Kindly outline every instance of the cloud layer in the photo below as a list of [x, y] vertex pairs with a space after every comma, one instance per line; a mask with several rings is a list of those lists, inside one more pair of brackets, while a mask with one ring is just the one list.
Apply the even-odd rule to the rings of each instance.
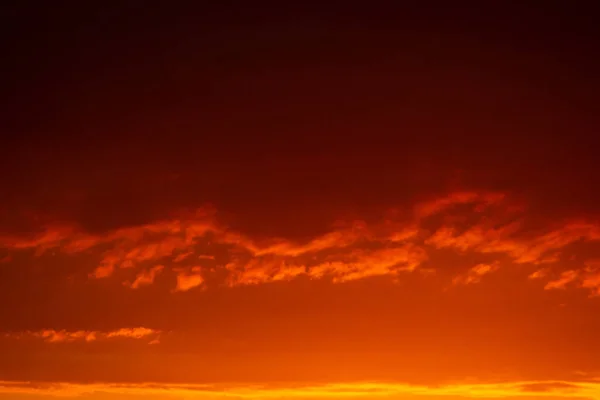
[[559, 289], [571, 284], [598, 293], [598, 268], [586, 265], [593, 260], [584, 260], [574, 269], [560, 271], [562, 261], [572, 246], [600, 242], [600, 226], [595, 221], [576, 219], [534, 225], [525, 206], [504, 193], [465, 191], [457, 192], [419, 202], [400, 215], [369, 223], [357, 219], [337, 224], [335, 229], [304, 242], [278, 238], [254, 238], [231, 229], [218, 220], [218, 212], [209, 206], [190, 213], [182, 213], [177, 218], [117, 229], [101, 234], [88, 234], [72, 224], [48, 225], [35, 234], [25, 236], [7, 235], [0, 237], [0, 246], [9, 252], [3, 259], [8, 263], [18, 253], [27, 252], [38, 259], [51, 251], [70, 257], [85, 255], [90, 260], [97, 260], [89, 275], [90, 279], [121, 279], [119, 271], [135, 271], [133, 276], [121, 283], [135, 290], [141, 290], [168, 276], [176, 277], [171, 292], [181, 292], [213, 285], [240, 286], [290, 280], [302, 276], [312, 279], [328, 279], [339, 283], [377, 276], [395, 277], [422, 269], [430, 272], [442, 266], [423, 267], [436, 252], [450, 250], [459, 256], [478, 256], [487, 259], [455, 276], [453, 283], [477, 284], [483, 276], [507, 265], [547, 266], [532, 273], [539, 279], [547, 279], [546, 289]]

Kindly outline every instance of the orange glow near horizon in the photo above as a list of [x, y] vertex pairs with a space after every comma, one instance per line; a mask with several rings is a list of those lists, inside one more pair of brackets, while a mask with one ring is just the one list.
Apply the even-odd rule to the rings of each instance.
[[222, 398], [237, 399], [313, 399], [344, 398], [367, 399], [392, 398], [437, 398], [441, 399], [456, 398], [531, 398], [535, 399], [556, 398], [581, 398], [598, 399], [600, 394], [600, 384], [596, 382], [564, 382], [560, 381], [540, 382], [526, 382], [497, 383], [485, 384], [460, 384], [431, 387], [414, 385], [367, 382], [319, 385], [276, 386], [272, 387], [261, 385], [186, 385], [176, 384], [166, 385], [145, 383], [135, 384], [66, 384], [60, 383], [32, 385], [26, 382], [0, 383], [0, 395], [48, 395], [60, 397], [80, 397], [99, 399], [110, 398], [111, 394], [136, 397], [174, 399], [218, 399]]

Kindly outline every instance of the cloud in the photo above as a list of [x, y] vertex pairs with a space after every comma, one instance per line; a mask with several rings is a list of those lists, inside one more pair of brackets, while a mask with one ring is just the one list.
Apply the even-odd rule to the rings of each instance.
[[547, 268], [543, 268], [535, 271], [528, 276], [529, 279], [539, 279], [543, 278], [547, 276], [549, 272]]
[[92, 331], [78, 331], [70, 332], [63, 330], [58, 331], [54, 330], [44, 330], [32, 333], [32, 336], [41, 338], [48, 342], [52, 343], [61, 342], [68, 342], [80, 340], [84, 340], [87, 342], [95, 341], [97, 338], [96, 332]]
[[[209, 262], [227, 286], [259, 284], [290, 280], [302, 276], [314, 279], [331, 279], [337, 283], [377, 276], [396, 277], [399, 272], [417, 270], [439, 250], [448, 249], [469, 257], [495, 257], [497, 260], [474, 260], [481, 265], [495, 266], [497, 261], [506, 259], [506, 264], [556, 265], [571, 244], [600, 240], [600, 225], [590, 221], [553, 221], [553, 227], [531, 231], [526, 229], [528, 217], [523, 206], [515, 203], [506, 193], [491, 192], [461, 191], [426, 200], [408, 208], [408, 213], [389, 213], [382, 220], [368, 223], [359, 219], [336, 224], [330, 231], [301, 242], [280, 237], [258, 239], [231, 229], [218, 220], [215, 209], [203, 206], [193, 212], [181, 213], [175, 218], [118, 229], [95, 235], [84, 232], [74, 224], [51, 225], [28, 237], [7, 235], [0, 237], [0, 246], [11, 252], [33, 251], [33, 256], [41, 256], [51, 248], [67, 257], [85, 252], [90, 259], [98, 262], [88, 276], [92, 279], [105, 279], [118, 275], [125, 286], [135, 289], [153, 284], [159, 274], [173, 275], [177, 284], [172, 291], [179, 292], [206, 285], [206, 272], [192, 263]], [[583, 271], [583, 265], [576, 278], [564, 275], [579, 286], [598, 293], [597, 271]], [[473, 284], [479, 282], [482, 276], [492, 271], [480, 266], [455, 276], [454, 284]], [[134, 269], [134, 278], [123, 278], [118, 271]], [[548, 268], [531, 273], [530, 278], [542, 279]], [[565, 287], [566, 283], [552, 281], [547, 283], [547, 288]]]
[[151, 285], [154, 281], [157, 275], [163, 271], [164, 267], [163, 265], [158, 265], [148, 269], [144, 270], [137, 274], [135, 280], [128, 286], [133, 289], [137, 289], [142, 286]]
[[192, 255], [193, 255], [193, 252], [189, 251], [187, 251], [177, 255], [173, 260], [174, 263], [177, 263], [183, 261]]
[[457, 276], [453, 279], [452, 283], [456, 285], [461, 284], [467, 285], [470, 284], [479, 283], [483, 276], [495, 271], [499, 268], [499, 263], [489, 264], [483, 263], [477, 265], [473, 267], [465, 274]]
[[211, 232], [221, 232], [221, 228], [217, 227], [212, 220], [212, 209], [204, 207], [197, 210], [183, 219], [164, 220], [142, 225], [118, 229], [99, 235], [93, 235], [83, 232], [75, 225], [64, 225], [46, 226], [40, 232], [29, 237], [7, 236], [0, 237], [0, 246], [9, 250], [35, 250], [35, 255], [39, 256], [49, 249], [57, 249], [66, 254], [73, 254], [83, 252], [104, 245], [110, 245], [109, 250], [105, 251], [98, 266], [91, 276], [98, 278], [110, 277], [116, 268], [130, 268], [146, 261], [154, 261], [171, 255], [178, 250], [189, 250], [195, 240]]
[[375, 276], [394, 276], [403, 271], [412, 272], [422, 264], [428, 257], [425, 251], [420, 247], [412, 244], [404, 244], [403, 246], [378, 249], [355, 249], [346, 252], [329, 254], [324, 262], [316, 263], [306, 263], [294, 258], [286, 258], [279, 256], [265, 256], [244, 261], [239, 259], [225, 266], [230, 273], [228, 280], [229, 286], [248, 285], [286, 280], [290, 280], [299, 276], [305, 276], [315, 279], [327, 277], [338, 283]]
[[38, 233], [30, 237], [24, 237], [5, 235], [0, 237], [0, 246], [9, 249], [22, 250], [35, 249], [38, 255], [47, 249], [59, 246], [59, 244], [77, 234], [75, 227], [63, 226], [58, 225], [58, 226], [45, 227]]
[[[95, 278], [109, 277], [116, 268], [132, 268], [145, 262], [151, 262], [163, 260], [170, 257], [181, 261], [185, 258], [182, 254], [191, 253], [189, 249], [194, 247], [196, 239], [204, 236], [213, 229], [208, 225], [199, 226], [192, 223], [188, 226], [181, 223], [163, 222], [162, 227], [158, 224], [151, 230], [146, 226], [139, 229], [143, 232], [139, 235], [132, 231], [128, 232], [133, 236], [126, 235], [117, 239], [113, 248], [105, 252], [99, 266], [95, 270]], [[98, 271], [111, 271], [105, 274], [98, 275]]]
[[311, 278], [320, 278], [326, 276], [331, 276], [334, 282], [343, 282], [375, 276], [393, 276], [402, 271], [412, 272], [421, 265], [428, 258], [427, 254], [421, 247], [411, 244], [407, 244], [400, 247], [372, 250], [355, 250], [351, 252], [341, 260], [337, 261], [328, 261], [310, 268], [308, 273]]
[[[414, 269], [423, 257], [422, 250], [416, 255], [416, 247], [392, 249], [374, 251], [357, 249], [356, 244], [362, 242], [401, 244], [417, 236], [420, 230], [413, 226], [399, 226], [387, 223], [379, 226], [367, 226], [363, 221], [355, 221], [340, 228], [316, 237], [305, 243], [298, 243], [282, 238], [265, 240], [258, 242], [238, 232], [231, 231], [211, 218], [210, 213], [199, 211], [190, 218], [167, 220], [139, 226], [120, 229], [101, 235], [93, 236], [82, 233], [73, 228], [57, 230], [54, 234], [46, 233], [36, 239], [3, 241], [3, 245], [17, 249], [29, 249], [42, 244], [45, 248], [54, 247], [67, 254], [85, 251], [101, 246], [109, 248], [103, 251], [99, 264], [88, 276], [93, 279], [109, 278], [119, 269], [138, 268], [150, 262], [159, 262], [163, 267], [147, 267], [138, 272], [132, 283], [125, 281], [125, 285], [134, 289], [153, 283], [157, 275], [170, 268], [169, 264], [185, 262], [196, 259], [216, 260], [213, 254], [197, 254], [198, 241], [209, 236], [212, 243], [224, 245], [229, 249], [231, 259], [223, 268], [231, 274], [226, 280], [230, 286], [288, 280], [307, 273], [309, 258], [316, 255], [329, 254], [329, 260], [321, 265], [312, 267], [311, 277], [330, 275], [338, 282], [394, 272], [393, 268], [405, 263], [404, 269]], [[173, 268], [177, 282], [175, 291], [186, 291], [203, 284], [204, 279], [200, 270], [190, 272], [189, 268], [179, 269]], [[339, 257], [331, 256], [331, 252], [339, 252]], [[347, 273], [342, 272], [345, 262]]]
[[157, 336], [162, 332], [149, 328], [137, 327], [135, 328], [123, 328], [118, 330], [105, 332], [101, 331], [80, 330], [74, 331], [47, 329], [36, 331], [29, 331], [7, 334], [6, 336], [14, 339], [35, 338], [39, 338], [46, 342], [51, 343], [76, 342], [76, 341], [91, 342], [115, 338], [124, 338], [141, 339], [148, 336]]
[[292, 279], [298, 276], [306, 273], [306, 267], [303, 265], [294, 265], [292, 261], [287, 261], [283, 257], [277, 256], [264, 256], [257, 258], [252, 258], [248, 260], [235, 260], [229, 263], [224, 267], [230, 272], [227, 280], [228, 286], [246, 285], [250, 285]]
[[597, 224], [585, 223], [571, 223], [546, 233], [531, 237], [517, 235], [521, 228], [521, 223], [513, 222], [497, 227], [488, 227], [483, 224], [473, 226], [461, 233], [455, 227], [445, 226], [438, 229], [432, 236], [427, 239], [426, 243], [437, 248], [453, 248], [461, 252], [472, 251], [485, 254], [494, 253], [507, 255], [512, 258], [514, 263], [521, 264], [527, 263], [538, 264], [551, 263], [559, 261], [559, 252], [567, 246], [581, 240], [594, 241], [600, 240], [600, 228]]
[[441, 212], [458, 205], [466, 205], [471, 204], [476, 205], [475, 211], [481, 211], [487, 207], [501, 203], [506, 197], [505, 193], [489, 192], [473, 192], [466, 191], [462, 192], [456, 192], [431, 200], [418, 203], [414, 208], [414, 212], [417, 218], [421, 218], [428, 217]]
[[105, 263], [95, 268], [93, 272], [89, 274], [89, 277], [92, 278], [98, 279], [110, 277], [113, 273], [115, 268], [113, 263]]
[[155, 335], [161, 332], [152, 329], [141, 327], [134, 328], [124, 328], [106, 333], [105, 336], [108, 338], [114, 338], [118, 337], [131, 338], [139, 339], [151, 335]]
[[574, 270], [566, 270], [568, 271], [563, 271], [558, 279], [550, 281], [543, 287], [547, 290], [556, 289], [565, 289], [566, 285], [575, 281], [578, 277], [579, 272]]
[[201, 273], [201, 266], [196, 266], [191, 269], [191, 271], [185, 271], [181, 270], [177, 271], [176, 280], [176, 287], [174, 291], [179, 292], [184, 292], [196, 287], [200, 286], [204, 283], [204, 279]]
[[365, 225], [360, 224], [356, 224], [350, 229], [330, 232], [316, 238], [305, 244], [298, 244], [282, 239], [277, 240], [275, 243], [269, 244], [261, 248], [253, 244], [248, 244], [248, 249], [256, 256], [268, 255], [287, 256], [293, 257], [308, 253], [317, 252], [335, 248], [346, 247], [354, 243], [359, 239], [371, 236]]
[[581, 286], [591, 290], [593, 296], [600, 296], [600, 270], [595, 272], [586, 274], [582, 281]]
[[554, 289], [565, 289], [569, 285], [590, 290], [590, 296], [594, 297], [600, 295], [600, 262], [596, 259], [585, 261], [585, 267], [580, 270], [576, 270], [572, 269], [561, 272], [558, 278], [551, 280], [545, 285], [545, 289], [549, 290]]
[[581, 283], [581, 287], [591, 290], [591, 297], [600, 296], [600, 259], [594, 259], [586, 261], [584, 271], [582, 275]]

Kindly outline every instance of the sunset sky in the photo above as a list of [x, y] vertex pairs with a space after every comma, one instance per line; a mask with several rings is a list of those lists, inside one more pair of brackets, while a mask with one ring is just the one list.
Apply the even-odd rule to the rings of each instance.
[[95, 400], [388, 399], [428, 400], [505, 399], [600, 399], [600, 103], [599, 16], [584, 2], [540, 2], [517, 6], [504, 2], [414, 2], [412, 6], [380, 2], [325, 2], [319, 5], [236, 3], [208, 6], [173, 1], [74, 2], [4, 2], [1, 6], [2, 98], [0, 165], [0, 400], [45, 400], [63, 398]]

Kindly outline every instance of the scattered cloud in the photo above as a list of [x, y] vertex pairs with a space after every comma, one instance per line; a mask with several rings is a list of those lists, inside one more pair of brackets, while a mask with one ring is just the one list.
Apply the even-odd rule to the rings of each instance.
[[585, 261], [584, 268], [577, 270], [572, 269], [561, 272], [559, 276], [555, 279], [550, 281], [545, 285], [545, 289], [565, 289], [569, 285], [590, 290], [590, 296], [595, 297], [600, 295], [600, 262], [595, 259]]
[[[114, 230], [103, 234], [93, 235], [66, 224], [47, 227], [28, 237], [0, 236], [0, 247], [12, 252], [33, 250], [33, 256], [42, 256], [51, 248], [67, 256], [85, 252], [98, 263], [88, 276], [92, 279], [105, 279], [113, 276], [120, 270], [135, 269], [135, 278], [123, 279], [124, 285], [133, 289], [153, 284], [159, 274], [174, 274], [176, 282], [175, 291], [186, 291], [206, 284], [206, 271], [190, 263], [206, 261], [224, 274], [227, 286], [247, 285], [290, 280], [300, 276], [316, 279], [331, 279], [338, 283], [375, 276], [396, 276], [399, 272], [419, 270], [434, 252], [443, 249], [452, 250], [460, 255], [496, 257], [495, 261], [482, 262], [454, 278], [454, 284], [473, 284], [479, 282], [483, 276], [497, 269], [498, 261], [506, 259], [506, 264], [557, 265], [571, 245], [600, 240], [600, 225], [589, 221], [568, 221], [562, 224], [556, 221], [551, 229], [527, 230], [525, 207], [514, 203], [506, 193], [462, 191], [421, 202], [412, 207], [412, 214], [391, 213], [378, 223], [356, 220], [338, 224], [331, 231], [303, 242], [280, 238], [256, 239], [232, 230], [217, 220], [215, 210], [209, 207], [198, 208], [195, 212], [182, 214], [177, 218]], [[546, 284], [547, 289], [563, 288], [572, 282], [595, 293], [599, 290], [597, 269], [574, 268]], [[543, 267], [529, 274], [530, 279], [548, 279], [550, 269]], [[221, 249], [218, 259], [214, 245]]]

